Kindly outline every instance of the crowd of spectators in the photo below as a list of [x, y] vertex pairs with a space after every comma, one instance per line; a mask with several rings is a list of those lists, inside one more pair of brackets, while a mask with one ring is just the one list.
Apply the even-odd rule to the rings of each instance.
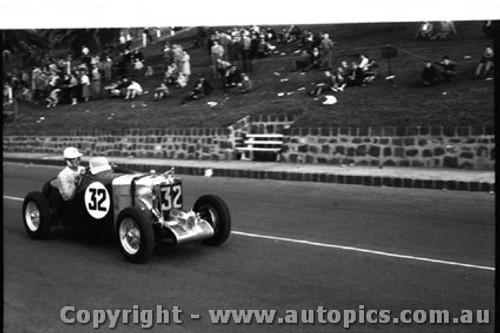
[[[113, 57], [107, 52], [92, 50], [84, 44], [78, 54], [69, 54], [64, 57], [45, 57], [41, 63], [29, 69], [14, 72], [4, 83], [4, 103], [14, 100], [43, 103], [50, 109], [62, 104], [74, 105], [108, 97], [114, 97], [128, 100], [137, 98], [145, 94], [141, 81], [146, 77], [160, 78], [153, 90], [153, 100], [159, 101], [171, 96], [173, 90], [188, 90], [182, 99], [183, 103], [200, 99], [219, 89], [226, 94], [232, 92], [247, 93], [253, 90], [253, 84], [248, 74], [254, 70], [255, 60], [273, 56], [283, 45], [294, 43], [298, 45], [297, 56], [293, 59], [292, 70], [304, 73], [313, 69], [325, 73], [318, 82], [312, 82], [313, 88], [308, 92], [312, 96], [318, 96], [326, 92], [341, 92], [348, 87], [364, 86], [372, 82], [379, 75], [376, 71], [378, 64], [365, 54], [360, 54], [355, 61], [340, 60], [334, 55], [336, 44], [326, 32], [311, 33], [294, 25], [278, 30], [271, 27], [266, 28], [255, 26], [241, 27], [220, 31], [209, 29], [204, 40], [196, 39], [196, 46], [205, 45], [208, 58], [211, 75], [197, 75], [197, 79], [191, 84], [191, 55], [182, 45], [165, 42], [161, 51], [162, 63], [153, 70], [140, 49], [132, 49], [130, 37], [121, 35], [118, 56]], [[439, 61], [426, 60], [420, 79], [423, 86], [432, 86], [442, 82], [449, 82], [457, 79], [459, 64], [446, 56]], [[445, 39], [457, 33], [453, 21], [441, 21], [438, 26], [429, 21], [421, 24], [414, 38], [430, 40]], [[475, 78], [489, 76], [494, 71], [494, 55], [492, 46], [486, 46], [475, 71]], [[10, 54], [4, 53], [4, 58], [11, 58]]]

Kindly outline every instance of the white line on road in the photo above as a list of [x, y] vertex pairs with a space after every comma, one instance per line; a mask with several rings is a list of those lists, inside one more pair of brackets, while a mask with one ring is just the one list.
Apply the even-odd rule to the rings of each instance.
[[24, 201], [24, 199], [23, 198], [19, 198], [15, 197], [7, 196], [4, 195], [3, 197], [6, 199], [17, 201]]
[[[257, 238], [266, 239], [313, 246], [351, 251], [365, 253], [382, 256], [426, 262], [470, 268], [485, 270], [495, 271], [495, 267], [486, 266], [462, 263], [429, 258], [412, 256], [380, 251], [366, 249], [348, 246], [324, 243], [316, 242], [305, 240], [265, 235], [238, 231], [232, 231], [231, 233], [236, 235]], [[23, 199], [4, 195], [3, 197], [6, 199], [18, 201], [23, 201]]]
[[366, 249], [348, 246], [315, 242], [304, 240], [264, 235], [237, 231], [232, 231], [233, 234], [242, 236], [266, 239], [308, 245], [321, 247], [338, 249], [359, 252], [382, 256], [399, 258], [404, 259], [427, 262], [471, 268], [495, 271], [494, 267], [485, 266], [462, 263], [429, 258], [412, 256], [380, 251]]

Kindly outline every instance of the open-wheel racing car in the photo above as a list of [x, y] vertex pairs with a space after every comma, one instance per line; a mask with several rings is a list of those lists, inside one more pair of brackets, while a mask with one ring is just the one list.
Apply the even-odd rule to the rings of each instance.
[[207, 245], [218, 246], [225, 242], [229, 236], [231, 227], [231, 219], [228, 207], [219, 196], [208, 194], [198, 198], [190, 211], [183, 211], [183, 190], [181, 178], [174, 176], [174, 168], [162, 173], [138, 173], [110, 166], [109, 170], [94, 175], [87, 169], [83, 176], [73, 199], [64, 202], [58, 188], [57, 177], [45, 183], [41, 192], [36, 191], [28, 193], [24, 199], [23, 208], [24, 225], [29, 236], [34, 239], [45, 239], [49, 234], [50, 228], [57, 225], [89, 228], [96, 231], [107, 230], [115, 233], [122, 253], [128, 261], [139, 263], [146, 261], [153, 251], [156, 244], [163, 241], [179, 244], [200, 241]]

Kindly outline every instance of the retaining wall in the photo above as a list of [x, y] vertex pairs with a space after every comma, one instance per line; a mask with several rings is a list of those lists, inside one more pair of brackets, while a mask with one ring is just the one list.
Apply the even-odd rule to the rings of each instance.
[[68, 135], [46, 136], [21, 136], [15, 135], [3, 136], [3, 149], [7, 152], [36, 152], [45, 153], [62, 152], [66, 146], [75, 146], [87, 155], [125, 156], [183, 159], [219, 160], [231, 160], [239, 157], [235, 150], [235, 142], [246, 133], [273, 133], [280, 132], [285, 135], [285, 140], [282, 161], [294, 163], [309, 163], [357, 165], [440, 167], [493, 170], [495, 166], [495, 146], [494, 127], [483, 126], [443, 127], [422, 126], [418, 127], [353, 127], [319, 128], [289, 128], [281, 118], [266, 126], [265, 121], [257, 122], [245, 118], [226, 129], [133, 130], [108, 132], [98, 131], [70, 131]]
[[494, 170], [495, 164], [495, 145], [494, 128], [482, 126], [445, 127], [420, 126], [422, 127], [349, 127], [327, 128], [296, 128], [285, 131], [286, 137], [282, 160], [293, 163], [317, 163], [355, 165], [434, 167], [439, 167]]

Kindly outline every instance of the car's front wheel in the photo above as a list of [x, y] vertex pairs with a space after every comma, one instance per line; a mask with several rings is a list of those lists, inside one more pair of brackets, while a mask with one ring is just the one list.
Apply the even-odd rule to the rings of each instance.
[[129, 207], [120, 212], [117, 221], [117, 234], [121, 252], [128, 261], [136, 263], [143, 263], [150, 257], [154, 249], [155, 241], [155, 237], [153, 227], [151, 221], [151, 215], [147, 212], [137, 207]]
[[229, 209], [223, 200], [218, 195], [204, 195], [196, 201], [193, 207], [193, 211], [199, 214], [200, 217], [208, 222], [214, 228], [214, 236], [203, 241], [204, 244], [215, 246], [218, 246], [224, 243], [229, 237], [231, 229], [231, 218]]
[[52, 218], [48, 201], [46, 199], [41, 192], [30, 192], [25, 198], [23, 204], [23, 218], [25, 227], [30, 238], [35, 239], [44, 239], [48, 237], [50, 230], [51, 222]]

